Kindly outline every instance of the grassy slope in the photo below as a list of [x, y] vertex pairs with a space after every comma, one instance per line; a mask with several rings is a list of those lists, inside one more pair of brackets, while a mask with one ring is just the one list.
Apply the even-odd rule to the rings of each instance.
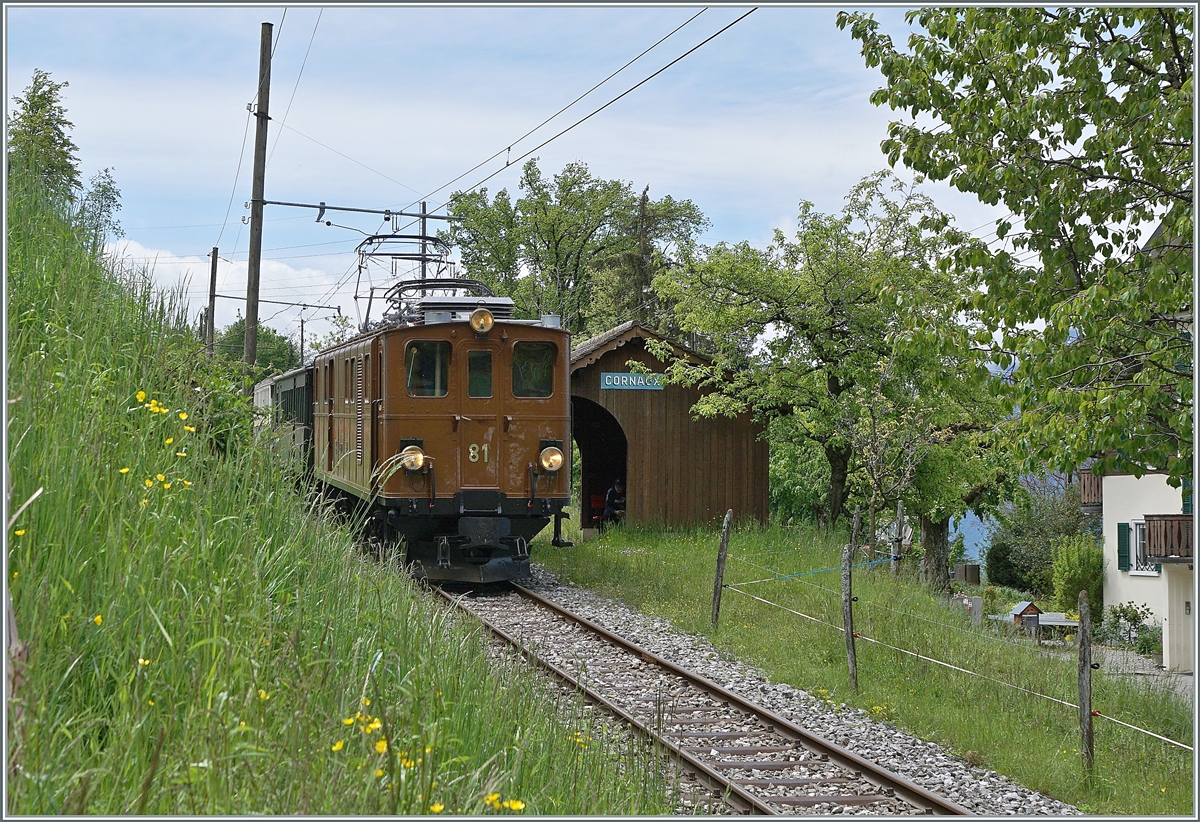
[[[850, 689], [843, 633], [728, 590], [723, 595], [719, 628], [714, 632], [709, 623], [718, 534], [708, 530], [671, 533], [627, 528], [610, 532], [600, 541], [557, 550], [544, 541], [535, 545], [534, 559], [578, 583], [614, 596], [644, 612], [668, 619], [683, 630], [708, 636], [718, 647], [759, 666], [777, 681], [787, 682], [835, 704], [844, 703], [943, 744], [961, 755], [973, 750], [983, 763], [1023, 784], [1098, 814], [1191, 814], [1193, 801], [1193, 754], [1100, 719], [1095, 720], [1097, 774], [1090, 784], [1084, 779], [1078, 753], [1080, 736], [1077, 710], [861, 641], [856, 644], [860, 691]], [[1077, 702], [1077, 659], [1071, 651], [1052, 652], [972, 627], [966, 614], [929, 595], [920, 585], [883, 570], [855, 569], [855, 631], [1067, 702]], [[735, 530], [724, 581], [737, 583], [840, 566], [840, 545], [847, 537], [826, 538], [810, 529]], [[1190, 745], [1192, 738], [1192, 710], [1168, 695], [1139, 687], [1128, 678], [1106, 677], [1102, 671], [1093, 678], [1094, 709]], [[838, 626], [842, 624], [839, 571], [746, 585], [747, 592]]]
[[[613, 744], [580, 744], [591, 732], [580, 706], [558, 706], [528, 675], [487, 662], [478, 630], [444, 614], [397, 571], [360, 558], [349, 530], [293, 493], [294, 477], [259, 447], [237, 447], [232, 424], [244, 421], [228, 379], [199, 355], [180, 308], [153, 295], [145, 275], [113, 274], [71, 227], [65, 208], [14, 175], [9, 188], [8, 297], [9, 462], [13, 480], [13, 510], [40, 486], [45, 490], [6, 534], [8, 573], [19, 631], [31, 649], [17, 697], [9, 705], [9, 813], [425, 813], [431, 812], [651, 813], [667, 811], [654, 768], [635, 758], [630, 768], [613, 769]], [[212, 445], [222, 437], [231, 444], [226, 455]]]

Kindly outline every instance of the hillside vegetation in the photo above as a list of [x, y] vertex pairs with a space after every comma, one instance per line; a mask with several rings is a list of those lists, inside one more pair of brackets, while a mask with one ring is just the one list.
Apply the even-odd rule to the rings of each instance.
[[11, 512], [42, 489], [7, 532], [7, 577], [21, 639], [29, 645], [8, 710], [8, 814], [472, 813], [660, 813], [670, 809], [657, 766], [627, 742], [603, 739], [579, 705], [560, 705], [527, 674], [487, 660], [479, 630], [440, 610], [398, 570], [360, 555], [351, 530], [306, 496], [296, 473], [250, 436], [251, 418], [237, 378], [204, 358], [178, 301], [155, 293], [145, 272], [122, 271], [100, 257], [98, 237], [80, 228], [71, 203], [15, 168], [8, 193], [8, 456], [12, 479]]

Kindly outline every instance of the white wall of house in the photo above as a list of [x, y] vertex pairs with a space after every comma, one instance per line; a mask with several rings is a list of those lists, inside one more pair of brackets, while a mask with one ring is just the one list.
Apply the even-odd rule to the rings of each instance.
[[[1162, 564], [1160, 572], [1151, 567], [1140, 571], [1136, 566], [1136, 543], [1139, 525], [1146, 514], [1182, 514], [1182, 492], [1167, 484], [1165, 474], [1148, 474], [1139, 479], [1129, 475], [1106, 475], [1103, 479], [1103, 525], [1105, 566], [1104, 607], [1131, 601], [1148, 606], [1152, 612], [1152, 619], [1163, 624], [1164, 665], [1181, 671], [1192, 670], [1193, 660], [1194, 614], [1184, 613], [1184, 602], [1192, 602], [1193, 574], [1187, 565]], [[1118, 522], [1131, 524], [1130, 539], [1131, 570], [1118, 570]]]

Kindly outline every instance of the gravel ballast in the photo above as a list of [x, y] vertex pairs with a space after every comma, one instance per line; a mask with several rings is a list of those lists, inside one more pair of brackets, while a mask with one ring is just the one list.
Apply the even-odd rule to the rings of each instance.
[[992, 770], [972, 766], [936, 743], [927, 742], [870, 717], [865, 711], [824, 701], [790, 685], [773, 683], [761, 672], [718, 651], [706, 638], [677, 631], [668, 622], [636, 613], [623, 604], [570, 584], [561, 584], [552, 574], [535, 565], [533, 581], [527, 585], [539, 594], [624, 637], [651, 652], [699, 674], [749, 700], [754, 701], [818, 735], [847, 748], [980, 815], [1080, 815], [1078, 808], [1015, 784]]

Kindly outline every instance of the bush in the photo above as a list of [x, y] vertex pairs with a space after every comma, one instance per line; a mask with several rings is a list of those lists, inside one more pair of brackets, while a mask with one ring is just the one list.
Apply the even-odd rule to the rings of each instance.
[[1090, 534], [1080, 534], [1061, 538], [1054, 543], [1052, 572], [1056, 607], [1064, 611], [1073, 610], [1077, 607], [1079, 591], [1087, 590], [1089, 607], [1099, 621], [1103, 614], [1103, 585], [1104, 563], [1102, 548]]
[[1146, 604], [1139, 605], [1131, 601], [1109, 607], [1104, 618], [1103, 625], [1096, 635], [1097, 639], [1103, 642], [1113, 642], [1133, 647], [1145, 628], [1145, 621], [1153, 613]]
[[1099, 517], [1082, 514], [1078, 484], [1064, 482], [1058, 476], [1045, 479], [1025, 478], [1020, 495], [1000, 511], [989, 530], [983, 552], [988, 580], [995, 584], [1009, 586], [1041, 596], [1051, 595], [1054, 590], [1052, 546], [1060, 539], [1083, 534], [1093, 534], [1098, 537]]

